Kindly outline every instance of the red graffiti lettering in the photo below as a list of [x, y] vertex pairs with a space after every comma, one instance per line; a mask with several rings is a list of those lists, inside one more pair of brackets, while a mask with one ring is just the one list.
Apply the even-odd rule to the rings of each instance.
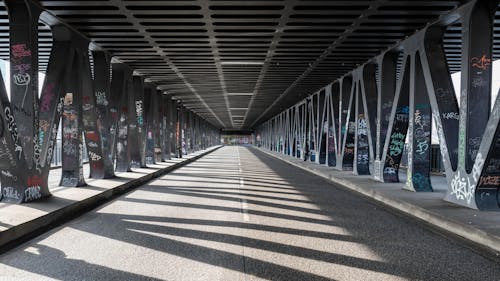
[[102, 162], [98, 161], [100, 162], [92, 162], [91, 165], [93, 169], [99, 170], [103, 169], [103, 167]]
[[88, 141], [98, 142], [99, 140], [99, 136], [94, 132], [87, 132], [85, 135], [86, 139], [90, 140]]
[[11, 50], [12, 54], [15, 58], [19, 58], [31, 56], [31, 52], [28, 48], [27, 50], [26, 44], [14, 44], [16, 45], [12, 45]]
[[486, 57], [484, 54], [481, 58], [475, 57], [474, 56], [471, 60], [471, 66], [482, 70], [487, 70], [488, 68], [491, 64], [491, 59]]
[[31, 187], [32, 186], [40, 186], [42, 185], [42, 181], [39, 176], [35, 175], [35, 176], [28, 177], [27, 182], [27, 186]]
[[482, 176], [479, 181], [479, 185], [491, 185], [496, 186], [500, 185], [500, 176]]
[[41, 112], [49, 112], [50, 110], [50, 108], [51, 102], [54, 96], [54, 83], [49, 83], [45, 88], [42, 95], [42, 100], [40, 108]]

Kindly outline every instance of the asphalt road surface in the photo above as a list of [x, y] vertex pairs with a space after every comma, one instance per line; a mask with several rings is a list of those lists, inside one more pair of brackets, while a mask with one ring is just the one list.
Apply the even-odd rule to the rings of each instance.
[[342, 189], [318, 177], [284, 163], [257, 150], [241, 147], [224, 147], [188, 165], [149, 183], [107, 204], [14, 249], [0, 256], [0, 280], [188, 280], [227, 281], [248, 280], [442, 280], [500, 280], [500, 265], [451, 240], [427, 230], [413, 221], [396, 215], [351, 192]]

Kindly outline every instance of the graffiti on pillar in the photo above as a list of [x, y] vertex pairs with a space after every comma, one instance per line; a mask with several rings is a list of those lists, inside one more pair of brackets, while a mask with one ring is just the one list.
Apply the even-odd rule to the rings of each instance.
[[466, 204], [471, 204], [475, 191], [475, 183], [471, 182], [469, 177], [464, 173], [462, 171], [458, 171], [453, 178], [450, 185], [451, 190], [451, 194], [455, 196], [457, 200], [462, 200], [468, 203]]
[[[38, 133], [38, 111], [40, 103], [36, 104], [38, 91], [38, 55], [36, 42], [38, 41], [37, 24], [40, 12], [34, 10], [30, 10], [29, 3], [22, 4], [17, 1], [5, 1], [9, 19], [9, 32], [10, 86], [10, 101], [7, 93], [3, 79], [0, 79], [0, 134], [0, 169], [1, 189], [0, 196], [3, 201], [19, 203], [35, 200], [39, 196], [27, 196], [27, 177], [42, 173], [40, 162], [41, 150]], [[40, 197], [49, 195], [47, 185], [43, 184]]]
[[45, 93], [41, 95], [40, 106], [40, 111], [44, 113], [49, 111], [51, 110], [51, 106], [55, 97], [55, 84], [53, 83], [49, 83], [44, 90]]
[[[102, 144], [113, 132], [108, 120], [114, 120], [112, 113], [110, 117], [105, 107], [111, 104], [106, 97], [110, 87], [96, 86], [94, 93], [92, 81], [86, 80], [79, 74], [81, 58], [75, 59], [76, 52], [82, 50], [71, 38], [76, 34], [62, 26], [52, 27], [52, 44], [43, 87], [38, 100], [38, 51], [37, 47], [39, 19], [39, 7], [31, 7], [31, 1], [6, 1], [9, 16], [11, 73], [9, 78], [11, 82], [11, 99], [9, 100], [2, 78], [0, 81], [0, 172], [1, 186], [0, 197], [5, 202], [29, 202], [49, 196], [48, 183], [48, 176], [59, 128], [59, 119], [63, 120], [61, 135], [62, 141], [61, 149], [63, 162], [61, 185], [76, 186], [84, 184], [83, 170], [81, 164], [83, 147], [82, 130], [81, 125], [89, 127], [87, 141], [91, 169], [101, 169], [97, 161], [106, 158], [112, 164], [109, 149], [105, 149], [106, 153], [98, 153], [92, 149], [115, 147]], [[109, 84], [109, 67], [103, 67], [94, 56], [94, 73], [96, 78], [104, 77], [103, 81]], [[97, 120], [82, 115], [82, 110], [95, 115]], [[18, 12], [27, 13], [29, 18], [18, 16]], [[91, 89], [90, 95], [86, 95], [85, 86]], [[109, 132], [100, 139], [99, 134], [103, 132]], [[14, 10], [10, 7], [13, 3], [17, 4]], [[89, 51], [84, 47], [84, 54]]]
[[473, 57], [471, 60], [471, 65], [472, 67], [481, 71], [487, 71], [491, 64], [491, 58], [487, 57], [484, 53], [481, 57]]
[[444, 112], [446, 113], [442, 113], [442, 119], [450, 119], [459, 120], [459, 113], [457, 112]]
[[144, 124], [144, 107], [143, 96], [136, 92], [136, 95], [140, 95], [136, 98], [140, 98], [137, 100], [135, 100], [135, 110], [137, 129], [137, 136], [136, 136], [138, 144], [137, 149], [137, 155], [132, 157], [132, 166], [137, 168], [146, 166], [145, 155], [145, 149], [146, 143], [145, 136], [146, 136], [145, 132], [146, 132]]
[[358, 115], [357, 134], [357, 143], [356, 156], [357, 174], [361, 175], [365, 175], [370, 174], [369, 167], [369, 149], [368, 136], [367, 121], [363, 113]]
[[414, 156], [418, 159], [420, 158], [424, 160], [427, 159], [426, 154], [427, 156], [430, 148], [430, 143], [428, 142], [430, 135], [430, 128], [431, 124], [430, 119], [429, 106], [424, 104], [416, 104], [416, 110], [414, 114], [414, 133], [415, 143], [416, 147]]
[[389, 137], [389, 144], [384, 166], [383, 171], [383, 176], [384, 182], [399, 182], [399, 166], [404, 149], [406, 136], [408, 128], [409, 114], [409, 106], [401, 106], [397, 108], [392, 131], [391, 135]]
[[26, 57], [31, 57], [32, 53], [30, 52], [32, 51], [27, 48], [26, 44], [20, 43], [22, 44], [13, 44], [11, 48], [12, 55], [14, 59], [14, 63], [17, 63], [19, 59]]
[[[445, 108], [440, 113], [434, 110], [432, 114], [434, 118], [439, 139], [441, 154], [444, 161], [452, 167], [456, 166], [457, 157], [458, 149], [457, 151], [458, 140], [455, 135], [458, 133], [459, 116], [457, 100], [455, 96], [455, 92], [450, 87], [439, 87], [435, 89], [435, 97], [438, 105]], [[446, 154], [450, 156], [450, 163], [447, 163]], [[450, 153], [448, 153], [448, 147], [451, 147]], [[446, 135], [450, 136], [445, 139]], [[451, 137], [453, 134], [455, 137]]]
[[[426, 103], [422, 104], [417, 103], [415, 106], [413, 125], [413, 148], [409, 154], [409, 158], [408, 162], [411, 167], [411, 171], [408, 172], [413, 189], [417, 191], [432, 191], [429, 172], [431, 167], [430, 165], [431, 155], [430, 151], [431, 141], [431, 114], [430, 105]], [[411, 164], [410, 161], [410, 156], [411, 158]]]
[[90, 177], [102, 179], [107, 177], [104, 167], [103, 150], [101, 139], [100, 132], [104, 131], [103, 125], [99, 117], [96, 100], [95, 91], [92, 85], [91, 73], [90, 69], [88, 53], [83, 50], [79, 58], [81, 65], [79, 68], [79, 76], [81, 80], [83, 104], [82, 105], [82, 117], [85, 140], [90, 166]]
[[[93, 84], [93, 97], [95, 105], [96, 127], [94, 130], [97, 134], [94, 135], [87, 132], [86, 138], [90, 139], [90, 143], [87, 144], [88, 148], [94, 146], [100, 149], [101, 161], [91, 163], [95, 170], [102, 171], [99, 176], [103, 178], [110, 178], [114, 177], [114, 161], [116, 140], [115, 136], [116, 130], [116, 126], [118, 119], [117, 109], [120, 99], [120, 94], [115, 95], [117, 91], [112, 92], [111, 85], [111, 57], [103, 51], [99, 50], [91, 51], [93, 62], [93, 79], [88, 82]], [[118, 79], [119, 81], [120, 75], [114, 73]]]
[[130, 170], [130, 154], [128, 148], [128, 122], [127, 118], [128, 112], [128, 107], [122, 107], [120, 111], [120, 115], [118, 123], [116, 151], [117, 162], [116, 163], [116, 171], [121, 172], [125, 172]]
[[128, 100], [127, 101], [129, 109], [127, 119], [128, 117], [128, 147], [130, 160], [130, 168], [141, 168], [141, 151], [140, 142], [142, 139], [143, 124], [142, 115], [142, 99], [139, 92], [137, 92], [133, 84], [133, 80], [127, 82], [127, 89], [129, 92]]
[[346, 141], [345, 143], [343, 156], [342, 163], [342, 168], [345, 170], [352, 170], [353, 168], [354, 160], [355, 138], [356, 123], [353, 121], [348, 122], [346, 133], [345, 131], [344, 134], [346, 134]]
[[478, 209], [494, 210], [499, 208], [500, 192], [499, 193], [500, 181], [500, 126], [497, 125], [489, 153], [485, 160], [482, 153], [478, 153], [476, 157], [475, 164], [472, 171], [472, 178], [477, 184], [475, 191], [475, 194], [476, 202]]
[[393, 102], [391, 101], [386, 101], [382, 103], [381, 108], [381, 114], [380, 135], [380, 142], [382, 146], [385, 142], [385, 137], [387, 136], [388, 130], [388, 126], [391, 116], [391, 112], [393, 104]]
[[112, 73], [110, 111], [112, 122], [113, 133], [111, 134], [114, 146], [113, 149], [115, 149], [112, 154], [116, 157], [116, 163], [115, 172], [130, 172], [131, 164], [129, 136], [129, 131], [135, 129], [135, 110], [134, 97], [132, 94], [132, 71], [126, 65], [119, 63], [112, 63]]
[[[35, 148], [39, 149], [38, 138], [38, 131], [36, 127], [37, 117], [36, 107], [34, 103], [36, 99], [34, 93], [38, 91], [37, 78], [37, 74], [38, 68], [32, 64], [39, 58], [35, 54], [34, 50], [31, 49], [32, 45], [28, 45], [26, 35], [15, 35], [23, 39], [15, 43], [11, 43], [10, 50], [11, 68], [11, 101], [9, 111], [12, 110], [7, 118], [11, 118], [11, 124], [15, 116], [17, 124], [17, 137], [22, 145], [27, 166], [30, 170], [34, 162], [32, 160], [33, 157], [39, 157], [39, 151], [34, 156]], [[14, 31], [22, 32], [29, 32], [23, 28], [19, 28], [12, 27], [11, 37]], [[11, 38], [11, 41], [17, 41], [17, 39]], [[20, 152], [20, 146], [15, 149]]]
[[100, 144], [97, 137], [92, 140], [92, 135], [87, 133], [86, 137], [90, 140], [88, 144], [91, 148], [94, 145], [98, 146], [100, 145], [102, 149], [103, 162], [102, 162], [104, 173], [104, 178], [109, 178], [114, 176], [113, 150], [115, 126], [116, 121], [108, 112], [110, 113], [110, 107], [108, 110], [108, 103], [106, 99], [105, 91], [96, 91], [96, 99], [97, 125], [98, 123], [97, 129], [100, 133]]
[[63, 147], [62, 156], [62, 175], [60, 185], [64, 186], [73, 187], [85, 185], [85, 182], [82, 176], [80, 176], [83, 172], [82, 160], [83, 140], [82, 133], [83, 133], [81, 125], [80, 127], [81, 109], [81, 95], [78, 93], [67, 92], [64, 97], [64, 101], [62, 117], [62, 143]]
[[[348, 118], [352, 119], [352, 112], [350, 115], [351, 100], [351, 93], [353, 85], [351, 76], [346, 76], [339, 81], [339, 93], [338, 104], [333, 103], [339, 108], [340, 116], [336, 120], [338, 132], [337, 137], [338, 152], [337, 161], [338, 159], [337, 168], [343, 170], [353, 170], [354, 152], [354, 140], [355, 122], [350, 122]], [[335, 96], [331, 98], [338, 99]]]
[[172, 121], [171, 110], [172, 112], [171, 104], [171, 100], [166, 96], [165, 95], [163, 103], [164, 107], [163, 120], [163, 129], [164, 133], [163, 148], [163, 161], [171, 159], [171, 153], [173, 152], [172, 147], [172, 141], [173, 143], [172, 134]]
[[15, 167], [17, 164], [14, 152], [10, 149], [7, 142], [5, 138], [2, 138], [0, 149], [0, 156], [3, 161], [4, 159], [4, 163], [8, 163], [12, 166]]
[[137, 124], [139, 125], [141, 130], [144, 123], [143, 118], [143, 102], [142, 100], [138, 100], [135, 102], [136, 108]]
[[[30, 70], [31, 66], [30, 64], [16, 64], [12, 66], [16, 72], [14, 73], [13, 74], [13, 81], [15, 85], [22, 86], [26, 86], [30, 84], [31, 80], [30, 74], [26, 72]], [[23, 101], [25, 101], [27, 96], [23, 96]]]
[[10, 133], [13, 142], [15, 146], [15, 152], [17, 156], [17, 159], [21, 160], [22, 158], [23, 149], [21, 145], [20, 145], [18, 141], [19, 139], [18, 131], [16, 123], [12, 114], [11, 108], [8, 106], [4, 106], [4, 111], [7, 123], [7, 127]]
[[107, 106], [109, 103], [106, 97], [106, 92], [104, 91], [97, 91], [95, 92], [96, 98], [96, 102], [98, 105]]
[[[19, 86], [23, 86], [25, 88], [22, 100], [20, 107], [20, 110], [25, 107], [25, 104], [29, 89], [30, 84], [32, 79], [30, 73], [28, 72], [31, 68], [31, 63], [24, 63], [27, 61], [31, 61], [32, 51], [23, 43], [20, 44], [14, 44], [11, 46], [12, 68], [14, 70], [12, 74], [12, 81], [15, 85]], [[22, 111], [27, 115], [31, 115], [30, 111]]]
[[155, 164], [154, 153], [155, 140], [154, 135], [154, 128], [155, 126], [153, 110], [154, 112], [154, 101], [153, 99], [154, 89], [152, 85], [146, 84], [144, 91], [144, 95], [145, 129], [146, 133], [145, 137], [146, 139], [145, 148], [145, 160], [146, 164]]
[[155, 163], [154, 158], [154, 144], [153, 133], [152, 131], [148, 131], [147, 134], [147, 143], [146, 156], [146, 160], [147, 164], [153, 164]]
[[334, 126], [332, 125], [328, 127], [328, 166], [334, 167], [335, 165], [336, 167], [336, 148]]
[[320, 135], [320, 143], [318, 148], [319, 152], [319, 163], [321, 164], [325, 164], [327, 156], [327, 151], [326, 151], [328, 139], [327, 138], [328, 126], [328, 122], [326, 121], [323, 122], [321, 137]]
[[[455, 18], [456, 22], [430, 24], [414, 35], [407, 38], [396, 47], [384, 52], [377, 60], [380, 75], [378, 81], [377, 117], [367, 107], [374, 106], [375, 95], [371, 95], [372, 101], [364, 100], [365, 110], [355, 112], [357, 122], [353, 123], [353, 99], [348, 93], [358, 93], [357, 85], [351, 85], [353, 78], [366, 64], [354, 70], [332, 84], [338, 84], [339, 111], [337, 131], [337, 153], [344, 158], [338, 166], [352, 164], [355, 128], [359, 152], [356, 162], [366, 163], [372, 159], [362, 158], [363, 144], [368, 125], [368, 136], [373, 140], [374, 118], [377, 118], [377, 140], [374, 170], [377, 175], [381, 173], [385, 182], [399, 182], [398, 172], [404, 150], [408, 148], [408, 180], [415, 190], [431, 190], [430, 179], [432, 114], [435, 122], [442, 159], [436, 161], [442, 160], [448, 185], [445, 200], [468, 207], [486, 210], [500, 210], [500, 97], [491, 111], [492, 63], [493, 30], [497, 1], [469, 1], [460, 9], [451, 13]], [[326, 138], [314, 128], [322, 123], [325, 119], [315, 120], [319, 115], [312, 103], [317, 107], [316, 94], [312, 94], [295, 106], [306, 104], [304, 115], [299, 117], [302, 129], [283, 121], [287, 109], [261, 125], [257, 130], [264, 147], [286, 154], [290, 141], [303, 145], [305, 150], [323, 148], [322, 138]], [[465, 62], [462, 78], [459, 107], [450, 76], [447, 54], [443, 45], [443, 38], [447, 29], [445, 25], [453, 25], [459, 22], [462, 26], [462, 52], [461, 62]], [[330, 140], [331, 130], [328, 123], [327, 143], [329, 148], [334, 148]], [[363, 77], [362, 83], [374, 82]], [[403, 50], [403, 57], [398, 57]]]

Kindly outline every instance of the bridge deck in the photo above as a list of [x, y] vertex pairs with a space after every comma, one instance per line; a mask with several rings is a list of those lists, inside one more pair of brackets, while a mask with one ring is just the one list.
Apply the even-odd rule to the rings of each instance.
[[67, 280], [289, 280], [492, 280], [500, 276], [500, 265], [453, 241], [427, 230], [411, 220], [396, 215], [364, 198], [319, 177], [287, 164], [256, 149], [237, 147], [224, 147], [196, 161], [157, 179], [117, 199], [106, 205], [18, 247], [0, 257], [0, 271], [3, 279], [44, 280], [60, 279]]

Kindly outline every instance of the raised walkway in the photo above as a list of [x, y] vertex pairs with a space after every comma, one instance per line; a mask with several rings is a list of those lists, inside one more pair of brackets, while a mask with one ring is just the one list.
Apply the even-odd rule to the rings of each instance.
[[406, 179], [406, 171], [400, 171], [400, 183], [383, 183], [376, 181], [370, 176], [358, 176], [349, 171], [339, 171], [332, 168], [306, 161], [287, 155], [261, 148], [255, 148], [294, 166], [317, 175], [337, 184], [371, 198], [384, 205], [397, 210], [440, 230], [463, 239], [465, 243], [489, 252], [493, 256], [500, 257], [500, 213], [474, 210], [452, 204], [443, 200], [447, 186], [445, 177], [436, 175], [430, 177], [435, 192], [413, 192], [403, 189]]
[[19, 205], [15, 204], [0, 203], [0, 250], [11, 247], [17, 244], [17, 240], [32, 237], [84, 211], [95, 207], [109, 199], [141, 185], [153, 179], [193, 161], [221, 147], [216, 146], [210, 148], [164, 162], [160, 162], [154, 165], [148, 165], [148, 168], [133, 169], [133, 172], [117, 173], [115, 178], [109, 179], [88, 179], [89, 169], [88, 164], [84, 166], [84, 172], [88, 186], [72, 188], [58, 186], [61, 175], [61, 169], [51, 169], [49, 176], [49, 186], [52, 196], [46, 199]]

